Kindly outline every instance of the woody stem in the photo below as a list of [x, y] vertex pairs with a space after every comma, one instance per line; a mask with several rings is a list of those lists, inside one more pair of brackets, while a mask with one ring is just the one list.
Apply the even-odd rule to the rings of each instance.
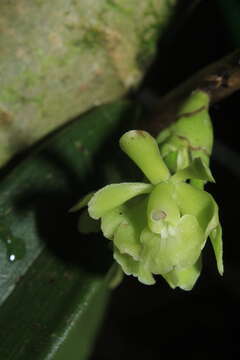
[[207, 92], [210, 96], [210, 102], [213, 104], [229, 96], [236, 91], [240, 89], [240, 48], [229, 55], [214, 63], [213, 63], [202, 69], [190, 78], [161, 98], [160, 98], [158, 103], [153, 110], [152, 114], [146, 121], [145, 125], [148, 131], [149, 131], [154, 135], [158, 134], [161, 130], [176, 120], [176, 116], [179, 106], [189, 94], [192, 90], [200, 89]]

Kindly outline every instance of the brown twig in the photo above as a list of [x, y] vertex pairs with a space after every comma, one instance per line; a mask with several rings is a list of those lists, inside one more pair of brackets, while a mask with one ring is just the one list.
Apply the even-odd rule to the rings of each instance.
[[193, 90], [198, 89], [205, 91], [210, 94], [211, 103], [215, 103], [229, 96], [236, 91], [240, 89], [240, 50], [237, 50], [231, 54], [199, 71], [193, 76], [166, 95], [161, 98], [155, 107], [152, 114], [148, 120], [147, 125], [147, 129], [154, 135], [158, 134], [160, 130], [176, 120], [177, 110], [182, 102]]

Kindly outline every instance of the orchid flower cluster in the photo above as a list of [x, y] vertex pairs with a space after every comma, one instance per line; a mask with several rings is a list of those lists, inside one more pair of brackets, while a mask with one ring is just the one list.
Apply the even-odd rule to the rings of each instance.
[[[150, 285], [155, 283], [155, 275], [161, 275], [172, 288], [180, 287], [185, 290], [191, 290], [200, 274], [202, 265], [201, 254], [208, 238], [211, 240], [217, 263], [219, 273], [223, 275], [222, 248], [222, 233], [218, 213], [218, 207], [212, 196], [202, 188], [207, 181], [214, 182], [209, 166], [209, 157], [212, 146], [212, 129], [208, 111], [209, 98], [207, 94], [200, 91], [195, 91], [179, 111], [178, 121], [159, 135], [158, 141], [145, 131], [139, 130], [131, 130], [121, 136], [120, 141], [120, 147], [142, 171], [148, 181], [111, 184], [106, 186], [94, 193], [88, 194], [75, 206], [75, 210], [87, 206], [88, 214], [93, 220], [100, 220], [102, 234], [113, 243], [113, 256], [125, 274], [135, 276], [143, 284]], [[86, 213], [82, 212], [80, 223], [86, 220]]]

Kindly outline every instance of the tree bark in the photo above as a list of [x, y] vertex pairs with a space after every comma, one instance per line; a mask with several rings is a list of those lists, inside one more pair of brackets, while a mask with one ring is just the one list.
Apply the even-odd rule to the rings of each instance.
[[144, 127], [154, 135], [156, 135], [164, 128], [176, 120], [176, 115], [179, 107], [186, 97], [188, 97], [191, 92], [197, 89], [205, 90], [209, 95], [211, 104], [218, 102], [240, 89], [240, 49], [214, 63], [202, 69], [193, 76], [161, 98], [154, 100], [155, 104], [151, 116], [147, 119], [145, 121]]
[[157, 40], [164, 28], [173, 10], [177, 0], [133, 0], [129, 1], [115, 0], [54, 0], [50, 1], [38, 0], [20, 0], [16, 1], [2, 1], [0, 5], [0, 159], [0, 165], [4, 164], [12, 155], [33, 143], [57, 127], [75, 117], [93, 106], [111, 101], [126, 93], [131, 88], [137, 86], [154, 53]]

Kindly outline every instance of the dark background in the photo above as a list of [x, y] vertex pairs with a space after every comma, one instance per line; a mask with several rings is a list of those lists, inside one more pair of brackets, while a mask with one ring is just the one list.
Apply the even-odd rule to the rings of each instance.
[[[91, 360], [154, 359], [181, 357], [187, 359], [224, 359], [235, 358], [240, 354], [238, 337], [239, 329], [240, 277], [240, 243], [238, 226], [240, 222], [239, 217], [240, 198], [238, 189], [240, 176], [239, 135], [237, 130], [240, 116], [240, 91], [210, 108], [215, 132], [215, 144], [212, 162], [212, 170], [217, 183], [207, 187], [219, 204], [221, 221], [224, 234], [224, 257], [225, 271], [223, 279], [218, 275], [213, 252], [209, 243], [204, 251], [204, 263], [202, 275], [192, 291], [173, 290], [160, 278], [155, 286], [144, 286], [132, 277], [126, 277], [119, 287], [113, 292], [103, 326], [97, 339]], [[166, 93], [199, 69], [234, 50], [238, 45], [232, 29], [237, 27], [236, 14], [238, 10], [239, 26], [240, 33], [240, 8], [235, 0], [225, 1], [228, 5], [228, 14], [222, 6], [223, 1], [199, 1], [194, 11], [185, 16], [189, 1], [181, 1], [172, 23], [159, 44], [158, 54], [142, 85], [141, 90], [147, 89], [159, 96]]]

